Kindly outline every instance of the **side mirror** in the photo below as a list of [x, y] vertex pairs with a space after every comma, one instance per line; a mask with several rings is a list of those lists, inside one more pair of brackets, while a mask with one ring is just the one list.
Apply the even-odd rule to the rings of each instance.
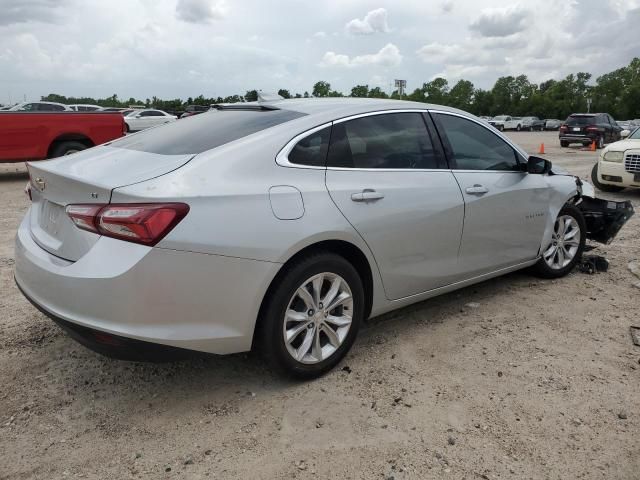
[[621, 139], [622, 138], [627, 138], [630, 134], [631, 133], [630, 130], [626, 129], [625, 129], [620, 132]]
[[527, 162], [527, 173], [534, 174], [546, 174], [550, 172], [552, 167], [552, 163], [550, 161], [540, 157], [530, 156]]

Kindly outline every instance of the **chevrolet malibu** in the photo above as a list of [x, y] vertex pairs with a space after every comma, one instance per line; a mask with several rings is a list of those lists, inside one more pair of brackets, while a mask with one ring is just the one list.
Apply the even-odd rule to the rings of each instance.
[[101, 353], [136, 360], [142, 353], [192, 350], [223, 355], [258, 348], [275, 367], [293, 376], [310, 378], [328, 371], [346, 355], [364, 319], [509, 272], [530, 267], [534, 273], [550, 279], [568, 274], [579, 260], [587, 238], [609, 243], [633, 211], [629, 202], [605, 202], [592, 198], [592, 186], [553, 168], [547, 160], [530, 156], [491, 126], [473, 116], [451, 108], [399, 101], [356, 99], [300, 100], [217, 106], [211, 111], [55, 160], [29, 164], [31, 207], [17, 232], [15, 279], [25, 296], [77, 340]]

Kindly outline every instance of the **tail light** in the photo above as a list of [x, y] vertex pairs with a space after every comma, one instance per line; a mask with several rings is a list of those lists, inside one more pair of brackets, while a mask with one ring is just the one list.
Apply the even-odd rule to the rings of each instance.
[[189, 205], [181, 203], [161, 203], [157, 204], [110, 204], [104, 205], [88, 204], [70, 205], [66, 207], [67, 214], [78, 228], [109, 237], [150, 246], [154, 246], [163, 238], [185, 217], [189, 210]]
[[566, 132], [568, 128], [567, 125], [561, 125], [559, 130], [562, 132]]
[[591, 132], [595, 132], [599, 131], [599, 128], [596, 126], [587, 126], [585, 129], [586, 131]]

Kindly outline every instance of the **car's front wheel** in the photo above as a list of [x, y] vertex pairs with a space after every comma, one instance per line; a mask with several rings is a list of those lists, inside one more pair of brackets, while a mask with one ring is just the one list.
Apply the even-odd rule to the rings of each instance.
[[270, 293], [264, 308], [256, 340], [267, 360], [278, 370], [297, 378], [311, 378], [319, 376], [331, 369], [346, 355], [354, 341], [365, 310], [365, 299], [363, 283], [356, 269], [341, 256], [327, 252], [309, 255], [289, 266]]
[[584, 249], [586, 237], [586, 225], [583, 215], [575, 205], [567, 204], [560, 211], [555, 222], [551, 238], [548, 244], [541, 249], [542, 255], [538, 262], [533, 266], [533, 272], [537, 275], [544, 278], [558, 278], [568, 274], [580, 260]]

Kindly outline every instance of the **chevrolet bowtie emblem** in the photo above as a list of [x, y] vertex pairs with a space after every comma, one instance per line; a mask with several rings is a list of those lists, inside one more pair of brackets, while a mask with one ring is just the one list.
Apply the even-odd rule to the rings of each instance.
[[45, 190], [46, 184], [44, 180], [44, 179], [37, 177], [39, 178], [35, 178], [34, 183], [35, 185], [41, 192]]

